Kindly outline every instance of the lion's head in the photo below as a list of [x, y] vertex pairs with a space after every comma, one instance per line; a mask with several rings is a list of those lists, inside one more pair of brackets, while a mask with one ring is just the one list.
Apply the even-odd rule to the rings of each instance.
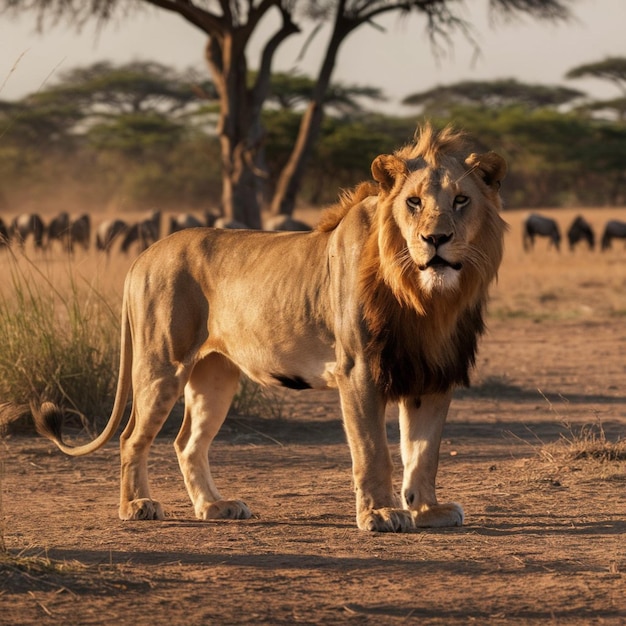
[[506, 170], [506, 162], [494, 152], [479, 154], [468, 152], [464, 135], [449, 128], [439, 132], [427, 125], [416, 133], [416, 142], [390, 155], [380, 155], [372, 164], [373, 177], [379, 183], [378, 206], [378, 245], [381, 267], [386, 281], [400, 300], [409, 299], [418, 309], [433, 298], [459, 298], [471, 300], [482, 292], [495, 277], [502, 258], [505, 226], [499, 215], [501, 204], [498, 191]]
[[[499, 188], [506, 171], [505, 161], [493, 152], [478, 154], [468, 150], [464, 135], [448, 128], [438, 132], [428, 124], [416, 133], [416, 142], [390, 155], [380, 155], [372, 164], [373, 177], [378, 182], [375, 223], [365, 249], [361, 280], [361, 293], [365, 320], [372, 337], [369, 350], [373, 370], [382, 387], [393, 397], [447, 388], [452, 384], [468, 384], [468, 369], [474, 362], [478, 336], [484, 331], [482, 312], [488, 293], [488, 286], [496, 276], [503, 254], [503, 239], [506, 226], [499, 214], [501, 207]], [[372, 194], [372, 186], [364, 189]]]

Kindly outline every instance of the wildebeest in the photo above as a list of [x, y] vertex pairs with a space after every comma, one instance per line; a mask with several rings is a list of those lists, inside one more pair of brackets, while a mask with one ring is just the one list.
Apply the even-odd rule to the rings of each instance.
[[612, 238], [617, 238], [626, 239], [626, 223], [618, 220], [609, 220], [605, 227], [601, 242], [601, 249], [604, 250], [611, 247]]
[[109, 253], [114, 242], [120, 235], [128, 230], [128, 226], [127, 223], [119, 219], [109, 219], [100, 223], [96, 231], [96, 249]]
[[90, 246], [91, 232], [91, 220], [89, 215], [85, 213], [70, 223], [69, 232], [69, 250], [72, 254], [74, 250], [74, 245], [80, 244], [86, 250], [88, 250]]
[[579, 215], [574, 220], [567, 232], [567, 235], [569, 243], [569, 248], [573, 251], [577, 243], [583, 240], [587, 242], [590, 250], [594, 249], [595, 243], [595, 237], [594, 232], [590, 224], [585, 220], [583, 216]]
[[69, 251], [70, 247], [69, 233], [70, 225], [70, 218], [68, 212], [62, 212], [51, 220], [47, 229], [47, 243], [46, 247], [50, 249], [53, 241], [56, 240], [60, 242], [64, 251]]
[[534, 213], [528, 216], [524, 222], [523, 227], [523, 246], [526, 251], [531, 250], [534, 246], [534, 240], [536, 236], [549, 237], [549, 248], [552, 244], [559, 252], [560, 248], [561, 233], [558, 225], [556, 221], [550, 218]]
[[276, 215], [267, 219], [264, 226], [265, 230], [282, 231], [308, 231], [312, 230], [312, 227], [304, 222], [296, 219], [288, 215]]
[[120, 247], [121, 252], [127, 253], [130, 247], [136, 242], [138, 242], [140, 253], [146, 249], [160, 238], [161, 230], [161, 211], [154, 211], [150, 217], [129, 227]]
[[187, 213], [183, 213], [176, 216], [171, 216], [170, 221], [169, 234], [173, 234], [175, 232], [189, 228], [200, 227], [207, 225], [192, 214]]
[[23, 246], [29, 235], [32, 235], [36, 249], [43, 249], [46, 230], [44, 223], [40, 216], [36, 214], [22, 214], [13, 218], [9, 231], [9, 238]]

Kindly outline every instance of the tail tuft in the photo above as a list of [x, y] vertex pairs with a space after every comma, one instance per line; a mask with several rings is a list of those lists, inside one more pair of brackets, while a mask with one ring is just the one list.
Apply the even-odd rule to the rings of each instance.
[[36, 430], [40, 435], [57, 443], [62, 443], [62, 430], [64, 419], [64, 414], [62, 409], [52, 402], [47, 401], [38, 406], [34, 403], [31, 403], [31, 412]]

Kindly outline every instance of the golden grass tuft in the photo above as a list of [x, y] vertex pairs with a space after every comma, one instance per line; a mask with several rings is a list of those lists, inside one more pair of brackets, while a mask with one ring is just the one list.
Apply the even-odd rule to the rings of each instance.
[[598, 420], [597, 422], [576, 427], [566, 423], [567, 431], [554, 443], [545, 445], [541, 450], [542, 455], [550, 459], [561, 459], [574, 461], [588, 459], [594, 460], [604, 463], [619, 461], [626, 461], [626, 439], [619, 438], [614, 441], [609, 440], [605, 432], [602, 422]]

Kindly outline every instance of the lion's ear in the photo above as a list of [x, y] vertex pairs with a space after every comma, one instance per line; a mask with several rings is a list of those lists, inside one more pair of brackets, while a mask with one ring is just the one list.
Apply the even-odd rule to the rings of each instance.
[[484, 182], [489, 186], [495, 188], [496, 190], [500, 188], [500, 184], [507, 172], [507, 166], [506, 162], [501, 156], [491, 151], [486, 153], [480, 154], [473, 153], [468, 156], [465, 161], [466, 165], [471, 168], [477, 169], [479, 174]]
[[373, 177], [380, 185], [384, 191], [390, 191], [393, 187], [398, 176], [407, 174], [407, 168], [405, 162], [399, 158], [393, 155], [379, 155], [372, 163], [371, 169]]

